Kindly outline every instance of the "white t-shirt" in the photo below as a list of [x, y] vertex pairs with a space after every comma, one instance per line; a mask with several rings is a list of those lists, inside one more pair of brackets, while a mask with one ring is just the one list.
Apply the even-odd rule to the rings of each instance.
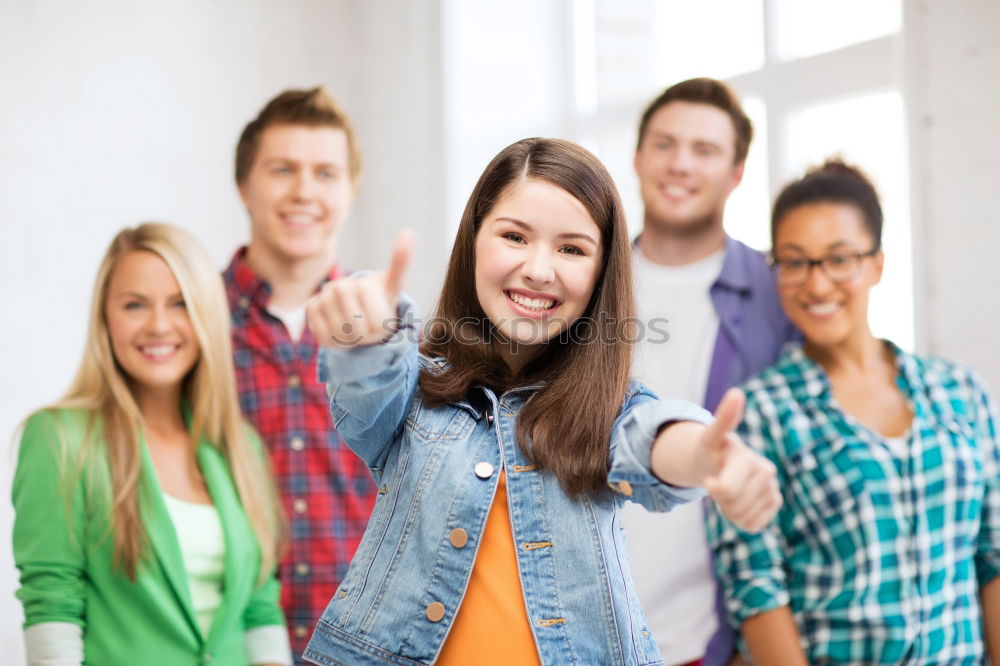
[[[624, 510], [624, 520], [633, 574], [638, 596], [667, 665], [683, 664], [703, 657], [708, 641], [719, 626], [715, 610], [716, 590], [705, 533], [703, 504], [695, 501], [668, 513], [650, 513], [638, 504], [627, 503]], [[634, 375], [661, 397], [685, 399], [698, 404], [703, 403], [720, 320], [710, 299], [710, 288], [720, 273], [725, 255], [724, 248], [704, 259], [689, 265], [674, 267], [657, 264], [645, 258], [637, 248], [633, 253], [638, 316], [646, 329], [637, 351]]]
[[267, 307], [267, 311], [278, 319], [283, 323], [291, 338], [295, 343], [300, 340], [306, 324], [306, 303], [301, 306], [289, 311], [280, 310], [270, 306]]

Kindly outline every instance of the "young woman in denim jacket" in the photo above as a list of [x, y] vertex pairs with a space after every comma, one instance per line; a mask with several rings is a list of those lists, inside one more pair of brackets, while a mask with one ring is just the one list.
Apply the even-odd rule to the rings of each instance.
[[327, 383], [334, 421], [347, 442], [369, 466], [380, 488], [370, 524], [345, 578], [319, 622], [304, 656], [320, 664], [658, 664], [661, 660], [634, 594], [619, 508], [626, 498], [662, 512], [709, 491], [729, 517], [749, 531], [763, 529], [780, 504], [773, 466], [744, 445], [730, 430], [740, 419], [743, 397], [737, 391], [725, 398], [714, 420], [697, 405], [658, 399], [629, 377], [630, 345], [642, 328], [633, 318], [629, 242], [620, 200], [609, 174], [594, 156], [571, 142], [529, 138], [505, 148], [485, 169], [465, 209], [435, 317], [417, 348], [412, 307], [399, 293], [413, 238], [401, 233], [388, 271], [331, 282], [308, 305], [309, 326], [328, 346], [320, 355], [320, 380]]

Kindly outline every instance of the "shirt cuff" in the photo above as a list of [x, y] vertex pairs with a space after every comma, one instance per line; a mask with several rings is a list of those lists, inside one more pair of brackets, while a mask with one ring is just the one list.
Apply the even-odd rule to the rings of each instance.
[[28, 627], [24, 631], [28, 666], [81, 666], [84, 657], [82, 628], [73, 622], [43, 622]]
[[728, 591], [729, 597], [727, 604], [734, 628], [738, 630], [746, 620], [752, 617], [777, 608], [790, 605], [790, 595], [783, 585], [776, 581], [766, 578], [756, 578], [745, 583], [739, 583], [732, 585]]
[[608, 476], [608, 482], [611, 488], [651, 511], [668, 511], [680, 504], [699, 499], [707, 494], [701, 487], [685, 488], [665, 483], [653, 474], [651, 467], [651, 450], [657, 434], [664, 424], [676, 421], [692, 421], [704, 424], [713, 422], [710, 413], [695, 404], [684, 401], [664, 399], [644, 401], [628, 411], [616, 428], [612, 466]]
[[993, 552], [981, 554], [975, 558], [978, 585], [981, 588], [1000, 574], [1000, 553]]
[[247, 630], [244, 636], [244, 640], [250, 664], [281, 664], [285, 666], [291, 666], [292, 662], [290, 644], [287, 630], [284, 625], [267, 625]]

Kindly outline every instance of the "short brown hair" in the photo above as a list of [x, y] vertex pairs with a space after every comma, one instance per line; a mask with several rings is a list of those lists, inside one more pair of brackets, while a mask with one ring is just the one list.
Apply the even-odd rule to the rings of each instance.
[[641, 117], [638, 134], [637, 149], [641, 147], [650, 119], [660, 109], [670, 103], [678, 101], [705, 104], [718, 108], [730, 116], [735, 132], [735, 164], [745, 162], [753, 136], [753, 129], [751, 121], [744, 111], [737, 95], [728, 85], [721, 81], [705, 77], [691, 79], [678, 83], [668, 88], [649, 104]]
[[245, 182], [258, 152], [260, 135], [268, 126], [281, 124], [300, 125], [311, 127], [327, 127], [343, 130], [346, 135], [348, 145], [349, 171], [352, 184], [356, 187], [360, 180], [362, 168], [362, 157], [356, 136], [347, 116], [322, 86], [306, 90], [286, 90], [268, 102], [254, 119], [244, 128], [237, 145], [235, 161], [235, 179], [238, 184]]

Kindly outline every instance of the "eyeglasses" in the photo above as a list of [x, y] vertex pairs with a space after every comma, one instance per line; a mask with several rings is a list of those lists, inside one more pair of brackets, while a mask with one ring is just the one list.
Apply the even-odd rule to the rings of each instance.
[[813, 267], [819, 266], [830, 280], [834, 282], [843, 282], [851, 280], [857, 276], [860, 265], [860, 261], [864, 258], [873, 256], [878, 253], [880, 247], [876, 247], [869, 251], [862, 253], [849, 253], [839, 252], [827, 255], [818, 259], [812, 259], [805, 257], [793, 257], [783, 258], [771, 257], [770, 262], [777, 284], [784, 287], [801, 286], [807, 282]]

